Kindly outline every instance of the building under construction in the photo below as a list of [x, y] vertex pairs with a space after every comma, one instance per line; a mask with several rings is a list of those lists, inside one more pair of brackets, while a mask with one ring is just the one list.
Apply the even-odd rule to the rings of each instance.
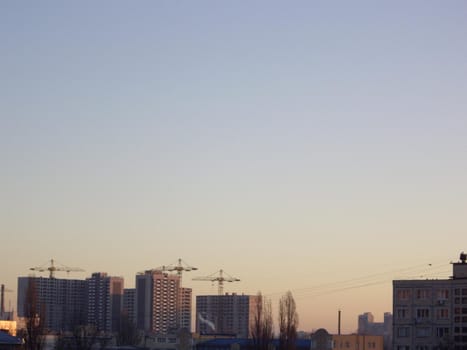
[[198, 296], [196, 298], [196, 332], [201, 335], [228, 335], [241, 338], [247, 338], [253, 322], [253, 314], [257, 301], [258, 296], [244, 295], [238, 295], [234, 294]]

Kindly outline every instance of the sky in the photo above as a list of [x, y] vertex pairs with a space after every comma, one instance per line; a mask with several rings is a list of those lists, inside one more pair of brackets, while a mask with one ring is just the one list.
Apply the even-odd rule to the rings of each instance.
[[392, 312], [392, 280], [410, 278], [447, 278], [465, 245], [467, 213], [467, 4], [463, 1], [342, 1], [124, 1], [34, 2], [6, 0], [0, 2], [0, 221], [2, 264], [0, 282], [13, 292], [7, 293], [8, 305], [16, 306], [17, 277], [31, 274], [29, 268], [43, 265], [53, 258], [59, 264], [82, 268], [86, 272], [58, 273], [57, 278], [85, 278], [98, 271], [125, 278], [125, 287], [134, 287], [135, 273], [182, 260], [199, 269], [185, 274], [182, 281], [196, 295], [217, 294], [217, 284], [191, 278], [210, 275], [221, 269], [242, 281], [225, 284], [225, 293], [265, 294], [275, 303], [289, 289], [295, 297], [302, 331], [322, 328], [336, 333], [338, 309], [342, 310], [342, 332], [356, 331], [358, 314], [371, 311], [380, 323], [384, 312]]

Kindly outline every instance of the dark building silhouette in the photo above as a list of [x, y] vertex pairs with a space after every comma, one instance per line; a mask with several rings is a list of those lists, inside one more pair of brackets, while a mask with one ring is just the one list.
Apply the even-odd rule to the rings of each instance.
[[257, 301], [257, 296], [234, 294], [199, 296], [196, 297], [196, 332], [203, 335], [214, 334], [229, 334], [241, 338], [245, 338], [249, 337], [250, 330], [253, 320], [253, 311]]
[[45, 323], [45, 331], [50, 332], [56, 332], [73, 331], [77, 326], [86, 325], [92, 325], [102, 332], [113, 332], [118, 330], [123, 300], [123, 277], [110, 277], [103, 273], [94, 273], [91, 277], [85, 280], [33, 277], [18, 277], [17, 309], [18, 317], [28, 317], [26, 311], [27, 294], [30, 283], [34, 283], [36, 292], [34, 300], [35, 310], [41, 310], [45, 314], [41, 316]]
[[47, 331], [55, 332], [66, 331], [71, 331], [78, 325], [86, 324], [86, 281], [82, 280], [35, 277], [18, 277], [17, 311], [18, 317], [27, 317], [25, 308], [28, 288], [30, 283], [34, 283], [37, 294], [35, 300], [36, 306], [35, 310], [44, 310], [45, 315], [41, 316], [45, 319], [45, 327]]
[[91, 278], [86, 279], [87, 303], [87, 324], [94, 325], [98, 331], [109, 333], [118, 331], [119, 327], [123, 304], [123, 293], [124, 281], [122, 277], [112, 277], [107, 275], [107, 273], [99, 272], [92, 274]]

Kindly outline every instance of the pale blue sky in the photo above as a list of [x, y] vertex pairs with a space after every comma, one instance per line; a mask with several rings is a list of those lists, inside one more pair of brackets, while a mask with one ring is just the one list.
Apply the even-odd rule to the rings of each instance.
[[[85, 268], [83, 278], [98, 270], [124, 276], [127, 286], [133, 286], [135, 272], [172, 262], [181, 257], [200, 268], [198, 275], [208, 275], [221, 268], [243, 280], [226, 291], [277, 293], [296, 290], [302, 330], [326, 326], [333, 332], [338, 307], [343, 309], [344, 329], [355, 330], [357, 313], [373, 311], [380, 320], [384, 311], [391, 311], [391, 280], [372, 288], [357, 288], [325, 297], [310, 297], [312, 287], [436, 261], [446, 266], [437, 272], [449, 276], [449, 261], [456, 260], [465, 243], [467, 199], [467, 4], [463, 1], [320, 2], [234, 1], [118, 1], [42, 2], [4, 1], [0, 3], [0, 162], [0, 228], [3, 239], [1, 282], [16, 290], [16, 277], [53, 257], [63, 264]], [[196, 294], [216, 292], [216, 288], [186, 279]]]

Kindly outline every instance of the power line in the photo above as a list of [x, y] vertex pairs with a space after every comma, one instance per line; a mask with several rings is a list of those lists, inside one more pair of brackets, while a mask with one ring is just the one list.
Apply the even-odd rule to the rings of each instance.
[[[394, 279], [405, 279], [409, 278], [413, 279], [414, 274], [419, 278], [425, 278], [439, 276], [440, 273], [448, 273], [445, 262], [441, 265], [428, 263], [417, 265], [410, 267], [382, 272], [354, 278], [346, 280], [327, 283], [314, 286], [295, 289], [291, 290], [296, 298], [298, 299], [306, 297], [317, 297], [354, 289], [355, 289], [378, 285], [391, 282]], [[273, 298], [284, 293], [285, 292], [275, 292], [271, 293], [266, 293], [263, 295]], [[429, 271], [427, 271], [427, 267], [429, 267]], [[406, 275], [410, 273], [410, 277]]]

